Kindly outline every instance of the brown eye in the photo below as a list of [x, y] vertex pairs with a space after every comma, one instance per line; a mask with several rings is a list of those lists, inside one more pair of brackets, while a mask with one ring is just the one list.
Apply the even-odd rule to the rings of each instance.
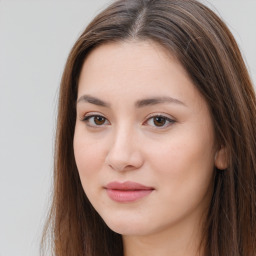
[[81, 121], [84, 121], [88, 126], [93, 127], [108, 125], [110, 124], [108, 120], [103, 116], [99, 115], [88, 115], [90, 116], [85, 116], [83, 120]]
[[175, 120], [172, 119], [168, 117], [160, 115], [156, 115], [154, 116], [153, 116], [148, 119], [147, 120], [144, 124], [151, 126], [155, 128], [166, 128], [175, 123]]
[[100, 116], [95, 116], [94, 119], [94, 123], [97, 125], [103, 125], [105, 123], [106, 119], [104, 117]]
[[165, 125], [167, 120], [165, 119], [167, 118], [160, 116], [156, 116], [158, 117], [154, 117], [153, 120], [154, 125], [158, 127], [161, 127]]

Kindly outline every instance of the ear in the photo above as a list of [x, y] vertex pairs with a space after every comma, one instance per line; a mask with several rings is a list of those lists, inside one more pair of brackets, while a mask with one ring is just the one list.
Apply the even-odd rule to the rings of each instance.
[[217, 169], [222, 170], [227, 169], [228, 165], [228, 156], [226, 147], [222, 146], [221, 147], [216, 153], [215, 156], [215, 165]]

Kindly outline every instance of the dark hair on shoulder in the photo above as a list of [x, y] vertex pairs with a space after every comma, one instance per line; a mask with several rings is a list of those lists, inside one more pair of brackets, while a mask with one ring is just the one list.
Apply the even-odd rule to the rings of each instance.
[[206, 256], [249, 256], [256, 255], [256, 104], [255, 93], [244, 62], [236, 42], [228, 28], [218, 16], [206, 6], [195, 0], [120, 0], [115, 1], [92, 21], [78, 39], [71, 51], [65, 67], [60, 87], [59, 106], [56, 140], [53, 201], [51, 211], [45, 229], [43, 242], [46, 241], [47, 230], [51, 232], [52, 250], [55, 256], [103, 256], [123, 255], [123, 251], [121, 235], [115, 233], [109, 229], [87, 199], [82, 187], [75, 162], [73, 148], [73, 139], [76, 116], [76, 106], [78, 81], [82, 65], [87, 55], [97, 46], [110, 42], [136, 40], [151, 40], [166, 48], [170, 53], [176, 57], [183, 66], [196, 87], [208, 104], [213, 121], [217, 140], [220, 147], [227, 147], [229, 167], [225, 170], [215, 170], [214, 191], [204, 227], [204, 243]]

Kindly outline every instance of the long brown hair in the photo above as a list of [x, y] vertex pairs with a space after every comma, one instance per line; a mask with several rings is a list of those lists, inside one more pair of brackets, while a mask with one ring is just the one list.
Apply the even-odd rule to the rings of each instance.
[[118, 256], [123, 255], [123, 251], [121, 235], [115, 233], [109, 229], [91, 205], [84, 192], [80, 181], [74, 157], [73, 146], [73, 139], [76, 116], [76, 105], [78, 80], [82, 65], [89, 52], [99, 45], [109, 42], [128, 40], [151, 40], [163, 46], [176, 56], [187, 72], [194, 84], [207, 102], [213, 119], [217, 140], [220, 146], [225, 146], [227, 150], [229, 166], [226, 170], [215, 170], [214, 190], [204, 228], [205, 234], [204, 238], [205, 254], [209, 256], [249, 256], [256, 255], [256, 103], [254, 90], [245, 65], [238, 47], [232, 35], [227, 27], [215, 13], [202, 4], [194, 0], [120, 0], [114, 2], [91, 22], [79, 38], [72, 49], [67, 61], [61, 82], [56, 140], [53, 201], [44, 236], [45, 242], [47, 230], [51, 232], [53, 254], [57, 256], [103, 256]]

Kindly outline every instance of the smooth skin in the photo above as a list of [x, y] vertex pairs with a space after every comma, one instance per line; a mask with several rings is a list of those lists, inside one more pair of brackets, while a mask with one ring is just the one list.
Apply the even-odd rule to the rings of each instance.
[[[74, 153], [82, 185], [89, 200], [108, 226], [123, 237], [125, 256], [189, 256], [200, 255], [198, 250], [202, 235], [202, 223], [211, 198], [214, 172], [214, 166], [224, 170], [226, 166], [226, 156], [225, 149], [216, 143], [212, 119], [206, 102], [195, 87], [182, 66], [174, 57], [159, 45], [151, 41], [124, 41], [126, 42], [110, 43], [99, 46], [91, 52], [84, 62], [79, 79], [77, 103], [77, 117], [74, 138]], [[108, 195], [105, 188], [107, 184], [114, 181], [122, 182], [129, 181], [136, 182], [154, 189], [152, 193], [136, 201], [123, 203], [112, 200]]]

